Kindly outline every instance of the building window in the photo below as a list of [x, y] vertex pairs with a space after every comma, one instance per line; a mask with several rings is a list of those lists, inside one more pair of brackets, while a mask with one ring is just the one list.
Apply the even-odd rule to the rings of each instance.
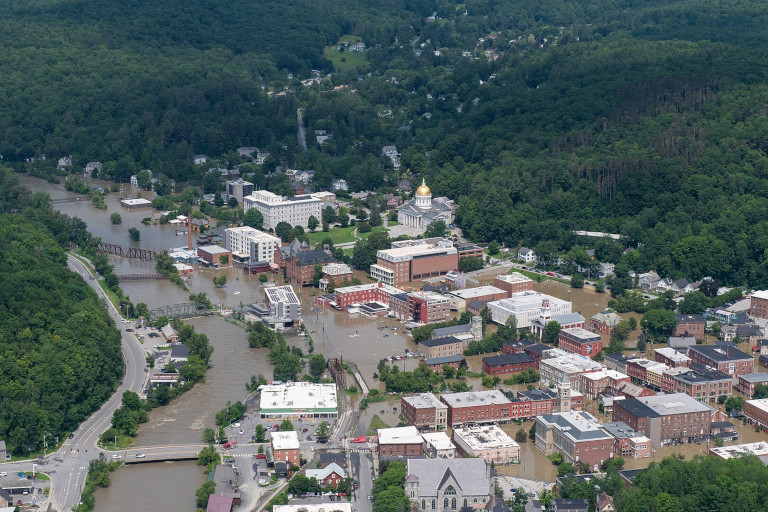
[[448, 504], [449, 504], [448, 498], [444, 498], [444, 503], [443, 508], [446, 509], [448, 508]]
[[422, 499], [421, 507], [423, 511], [426, 507], [426, 503], [424, 499]]
[[456, 509], [457, 501], [455, 497], [451, 499], [451, 509]]
[[431, 507], [433, 510], [436, 509], [436, 500], [434, 499], [432, 499], [432, 507]]

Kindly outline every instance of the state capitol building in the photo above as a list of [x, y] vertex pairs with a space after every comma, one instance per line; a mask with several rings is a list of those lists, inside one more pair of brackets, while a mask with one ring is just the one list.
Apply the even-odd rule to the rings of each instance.
[[398, 208], [398, 223], [402, 225], [415, 228], [423, 231], [433, 222], [439, 220], [443, 220], [447, 226], [451, 225], [454, 220], [452, 201], [445, 197], [435, 198], [433, 202], [431, 191], [423, 179], [421, 186], [416, 190], [414, 199], [406, 202]]

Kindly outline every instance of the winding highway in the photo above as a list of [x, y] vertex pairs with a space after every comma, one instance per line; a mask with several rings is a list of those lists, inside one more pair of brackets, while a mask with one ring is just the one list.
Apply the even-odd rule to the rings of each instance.
[[120, 406], [123, 392], [130, 391], [138, 393], [142, 391], [148, 375], [146, 371], [146, 353], [135, 336], [125, 331], [120, 314], [104, 293], [93, 275], [87, 266], [75, 257], [68, 255], [68, 265], [70, 269], [82, 275], [88, 284], [102, 297], [106, 299], [110, 315], [121, 332], [123, 357], [125, 370], [122, 382], [114, 394], [73, 433], [71, 438], [64, 441], [58, 451], [50, 453], [45, 457], [34, 460], [2, 464], [0, 468], [6, 472], [30, 471], [32, 462], [37, 464], [37, 470], [51, 476], [51, 490], [49, 499], [53, 509], [60, 511], [67, 511], [79, 504], [88, 471], [89, 461], [97, 457], [100, 451], [96, 444], [100, 435], [110, 427], [113, 413]]

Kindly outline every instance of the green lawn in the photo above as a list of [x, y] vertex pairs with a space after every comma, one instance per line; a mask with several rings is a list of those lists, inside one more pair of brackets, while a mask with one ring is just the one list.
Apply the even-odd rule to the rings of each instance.
[[359, 66], [366, 66], [367, 62], [366, 53], [362, 52], [338, 52], [338, 45], [332, 45], [324, 48], [323, 55], [333, 62], [335, 70], [339, 72], [350, 70], [354, 71]]
[[376, 436], [378, 429], [390, 428], [378, 415], [374, 415], [371, 421], [367, 435], [372, 436]]
[[372, 234], [377, 232], [388, 231], [387, 229], [382, 226], [376, 226], [378, 227], [373, 227], [371, 231], [366, 233], [359, 233], [358, 231], [358, 235], [363, 239], [367, 239]]
[[328, 232], [324, 232], [321, 230], [307, 233], [307, 235], [310, 245], [314, 246], [322, 242], [322, 239], [329, 238], [333, 241], [334, 245], [356, 241], [353, 234], [355, 226], [349, 226], [345, 228], [339, 227], [331, 228]]
[[515, 269], [509, 273], [517, 272], [521, 273], [526, 276], [536, 281], [542, 280], [551, 280], [565, 284], [570, 284], [569, 282], [561, 279], [556, 278], [552, 276], [548, 276], [545, 274], [540, 274], [520, 269]]

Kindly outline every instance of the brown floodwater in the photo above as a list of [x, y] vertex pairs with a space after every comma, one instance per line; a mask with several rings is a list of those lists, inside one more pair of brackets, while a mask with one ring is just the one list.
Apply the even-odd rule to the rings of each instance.
[[[267, 349], [249, 349], [244, 329], [219, 317], [204, 317], [187, 321], [199, 332], [206, 333], [215, 349], [205, 382], [169, 405], [152, 411], [148, 423], [141, 425], [136, 441], [137, 446], [199, 442], [204, 428], [214, 426], [214, 414], [229, 400], [242, 400], [247, 394], [244, 385], [255, 373], [271, 378], [272, 370], [266, 359]], [[357, 365], [368, 386], [384, 389], [373, 377], [380, 358], [405, 354], [405, 349], [415, 350], [415, 343], [403, 333], [402, 325], [389, 318], [377, 320], [321, 308], [313, 309], [316, 290], [305, 288], [301, 290], [304, 320], [313, 338], [316, 351]], [[114, 474], [111, 488], [97, 491], [97, 510], [155, 509], [160, 501], [167, 512], [186, 511], [194, 508], [194, 490], [203, 482], [199, 468], [192, 462], [168, 464], [144, 464], [122, 469]], [[214, 304], [229, 307], [264, 300], [263, 287], [254, 276], [244, 275], [241, 269], [231, 267], [220, 270], [197, 269], [188, 280], [188, 292], [167, 281], [122, 282], [121, 286], [134, 303], [144, 302], [151, 308], [188, 301], [189, 293], [205, 292]], [[143, 226], [140, 220], [153, 214], [153, 209], [129, 211], [119, 206], [116, 193], [107, 197], [107, 210], [95, 209], [88, 200], [57, 203], [56, 208], [65, 213], [83, 219], [91, 232], [106, 242], [151, 249], [157, 251], [186, 245], [186, 236], [177, 236], [172, 225]], [[573, 302], [573, 311], [581, 313], [586, 319], [608, 306], [609, 294], [599, 294], [590, 289], [574, 289], [553, 281], [534, 283], [534, 289]], [[542, 480], [554, 480], [556, 469], [529, 441], [522, 445], [520, 465], [498, 467], [500, 473]], [[371, 404], [360, 416], [360, 430], [367, 430], [375, 414], [388, 425], [393, 427], [399, 420], [400, 399], [391, 399], [385, 402]], [[110, 258], [117, 274], [154, 272], [154, 263], [120, 258]], [[52, 185], [42, 180], [21, 176], [20, 180], [34, 191], [46, 191], [55, 199], [75, 197], [61, 185]], [[663, 448], [655, 454], [658, 459], [675, 452], [689, 456], [707, 451], [704, 444]], [[760, 439], [753, 429], [741, 426], [742, 443]], [[308, 343], [302, 338], [289, 334], [286, 341], [307, 351]], [[137, 227], [141, 233], [140, 242], [130, 242], [127, 233], [128, 227]], [[412, 370], [419, 363], [412, 358], [396, 362], [401, 369]], [[115, 212], [121, 213], [124, 222], [116, 227], [109, 222], [109, 215]], [[226, 275], [229, 281], [225, 287], [214, 286], [212, 278], [218, 275]], [[468, 358], [471, 371], [480, 371], [480, 355]], [[520, 428], [530, 429], [530, 422], [521, 426], [514, 424], [502, 427], [512, 435]], [[627, 467], [643, 467], [647, 460], [627, 460]], [[480, 379], [468, 379], [473, 389], [480, 389]], [[494, 275], [488, 274], [482, 278], [482, 285], [492, 281]], [[639, 320], [641, 315], [621, 314], [624, 319], [633, 316]], [[630, 338], [637, 338], [639, 329]]]

